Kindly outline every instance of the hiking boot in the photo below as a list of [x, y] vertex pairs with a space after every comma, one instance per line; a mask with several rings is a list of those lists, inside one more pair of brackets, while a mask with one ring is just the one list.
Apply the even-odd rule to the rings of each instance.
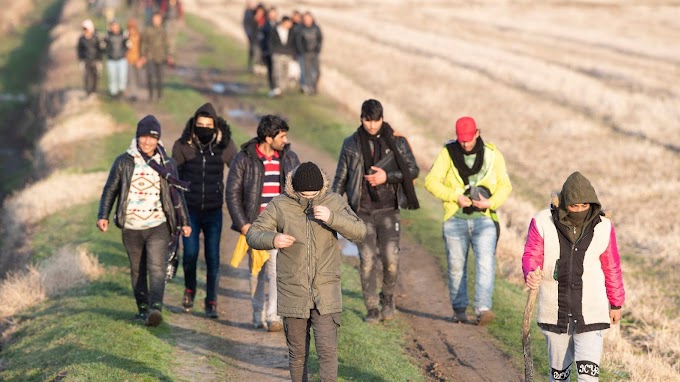
[[204, 308], [205, 314], [207, 318], [217, 319], [218, 318], [218, 314], [216, 305], [217, 304], [213, 301], [209, 302], [206, 302]]
[[380, 312], [378, 308], [370, 308], [372, 309], [368, 309], [367, 316], [366, 316], [364, 321], [371, 324], [378, 323], [380, 320]]
[[186, 289], [185, 289], [182, 301], [182, 307], [185, 313], [191, 312], [191, 311], [194, 305], [194, 300], [195, 294], [192, 290]]
[[157, 327], [162, 321], [162, 314], [161, 310], [152, 308], [149, 312], [146, 318], [145, 325], [148, 326], [153, 327]]
[[380, 297], [382, 304], [381, 315], [382, 313], [383, 320], [388, 321], [393, 319], [395, 314], [395, 303], [393, 295], [383, 295], [381, 292]]
[[283, 330], [283, 324], [279, 321], [273, 321], [268, 324], [268, 331], [271, 332], [279, 332]]
[[484, 310], [483, 312], [482, 310], [478, 316], [478, 325], [483, 326], [485, 326], [489, 324], [494, 320], [495, 316], [495, 314], [490, 310]]
[[462, 323], [466, 324], [470, 322], [469, 321], [466, 314], [466, 310], [465, 308], [461, 308], [459, 309], [454, 309], [454, 314], [452, 318], [452, 322], [457, 323]]

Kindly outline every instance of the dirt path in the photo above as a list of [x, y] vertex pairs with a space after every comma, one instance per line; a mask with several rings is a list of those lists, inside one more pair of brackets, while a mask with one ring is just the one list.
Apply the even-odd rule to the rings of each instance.
[[[200, 304], [204, 292], [199, 291], [195, 313], [191, 315], [179, 313], [180, 294], [169, 292], [166, 300], [170, 311], [176, 312], [169, 319], [177, 349], [178, 366], [176, 370], [185, 380], [207, 380], [265, 381], [288, 380], [287, 351], [283, 333], [268, 333], [250, 328], [251, 310], [249, 295], [248, 272], [245, 260], [238, 270], [228, 270], [228, 264], [237, 235], [229, 229], [231, 221], [225, 212], [223, 237], [221, 246], [222, 260], [218, 308], [221, 318], [213, 322], [202, 317]], [[421, 364], [424, 374], [432, 381], [454, 380], [487, 381], [498, 380], [520, 380], [519, 372], [512, 367], [507, 357], [500, 352], [485, 329], [473, 326], [452, 324], [446, 320], [451, 314], [447, 288], [441, 276], [442, 272], [435, 259], [415, 244], [404, 240], [401, 261], [398, 308], [407, 318], [413, 330], [409, 331], [410, 352]], [[202, 89], [209, 89], [212, 82], [230, 83], [236, 74], [191, 69], [193, 62], [181, 62], [177, 62], [187, 85]], [[335, 173], [336, 159], [315, 148], [295, 141], [293, 147], [303, 161], [312, 159], [330, 175]], [[158, 113], [155, 105], [142, 102], [135, 106], [140, 117], [154, 111], [164, 125], [165, 146], [171, 146], [173, 138], [179, 136], [183, 126], [177, 126], [163, 113]], [[246, 105], [236, 96], [205, 94], [218, 110], [249, 109], [255, 105]], [[188, 33], [189, 45], [198, 53], [205, 48], [197, 35]], [[255, 135], [256, 122], [252, 119], [238, 121], [246, 127], [248, 135]], [[205, 271], [202, 260], [199, 269], [199, 280]], [[179, 276], [175, 282], [181, 283]]]

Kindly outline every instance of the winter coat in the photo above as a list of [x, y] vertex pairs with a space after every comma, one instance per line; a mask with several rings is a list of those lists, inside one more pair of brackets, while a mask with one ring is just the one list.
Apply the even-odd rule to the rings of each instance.
[[161, 63], [167, 60], [168, 56], [172, 56], [170, 49], [166, 32], [163, 27], [156, 27], [150, 26], [144, 30], [141, 39], [140, 48], [142, 57], [146, 58], [149, 61], [157, 63]]
[[121, 31], [119, 34], [114, 34], [110, 31], [109, 31], [105, 40], [106, 44], [107, 58], [111, 60], [118, 60], [122, 59], [126, 57], [128, 36]]
[[89, 40], [82, 35], [81, 35], [78, 41], [77, 48], [77, 53], [79, 61], [91, 62], [97, 60], [101, 60], [102, 56], [102, 45], [99, 39], [95, 33]]
[[[346, 193], [350, 205], [355, 212], [359, 211], [361, 198], [362, 188], [365, 182], [364, 177], [364, 161], [358, 135], [358, 132], [344, 140], [341, 150], [332, 189], [332, 191], [341, 195]], [[398, 151], [406, 162], [413, 179], [417, 178], [420, 171], [408, 142], [404, 137], [398, 136], [394, 136], [395, 144]], [[398, 169], [387, 172], [387, 185], [396, 185], [397, 206], [394, 208], [406, 208], [408, 202], [401, 183], [403, 182], [403, 173]]]
[[[257, 139], [253, 138], [241, 146], [241, 151], [233, 158], [227, 179], [226, 194], [225, 198], [232, 221], [232, 229], [238, 232], [247, 224], [252, 224], [260, 213], [262, 190], [264, 183], [264, 165], [258, 156], [256, 150]], [[283, 151], [279, 151], [279, 157], [281, 173], [280, 184], [285, 185], [286, 175], [300, 164], [297, 155], [290, 149], [290, 145], [286, 145]]]
[[[340, 195], [328, 191], [328, 180], [324, 173], [324, 186], [318, 195], [312, 199], [303, 198], [293, 190], [292, 183], [293, 172], [288, 174], [285, 185], [285, 193], [275, 197], [253, 223], [246, 236], [248, 244], [252, 248], [265, 250], [274, 249], [274, 238], [279, 232], [295, 237], [295, 243], [289, 247], [279, 249], [277, 256], [277, 314], [283, 317], [309, 318], [311, 309], [316, 308], [321, 315], [337, 313], [342, 311], [341, 268], [342, 257], [337, 241], [337, 233], [355, 243], [361, 242], [366, 234], [366, 225], [356, 215]], [[311, 212], [312, 206], [327, 206], [332, 214], [326, 223], [316, 220]]]
[[294, 58], [295, 52], [295, 45], [293, 39], [292, 27], [288, 33], [288, 38], [285, 44], [281, 41], [280, 33], [279, 35], [278, 27], [275, 27], [269, 36], [269, 45], [273, 54], [287, 55]]
[[[126, 152], [116, 158], [112, 166], [101, 196], [98, 214], [98, 219], [108, 219], [112, 209], [114, 201], [117, 201], [114, 217], [114, 221], [117, 227], [123, 229], [125, 225], [125, 221], [129, 191], [135, 164], [133, 156]], [[179, 214], [179, 223], [177, 220], [170, 193], [169, 185], [168, 181], [161, 177], [160, 182], [161, 201], [166, 220], [169, 224], [170, 232], [175, 232], [178, 225], [183, 226], [189, 226], [188, 212], [186, 206], [183, 195], [180, 199], [181, 208]], [[173, 169], [174, 175], [177, 176], [177, 170], [175, 162], [172, 158], [168, 158]]]
[[[425, 179], [425, 188], [437, 198], [443, 201], [444, 213], [443, 222], [449, 219], [459, 210], [458, 197], [465, 193], [465, 185], [451, 158], [448, 150], [445, 145], [437, 156], [430, 171]], [[494, 144], [485, 142], [484, 161], [490, 163], [486, 172], [475, 186], [484, 186], [490, 191], [491, 195], [489, 199], [491, 206], [482, 213], [496, 220], [495, 211], [506, 201], [512, 190], [512, 186], [508, 175], [504, 158]]]
[[128, 41], [129, 43], [129, 48], [126, 53], [126, 57], [129, 64], [136, 64], [139, 60], [141, 52], [140, 49], [141, 35], [137, 29], [129, 29]]
[[[576, 323], [575, 331], [579, 333], [609, 328], [609, 307], [622, 307], [625, 299], [625, 295], [615, 232], [611, 220], [600, 214], [600, 206], [593, 188], [587, 180], [579, 185], [579, 180], [572, 176], [565, 184], [561, 193], [561, 201], [554, 201], [552, 207], [538, 213], [531, 221], [522, 260], [524, 276], [541, 266], [544, 276], [539, 288], [537, 322], [545, 330], [558, 333], [567, 333], [570, 314]], [[573, 228], [565, 225], [566, 209], [559, 207], [569, 200], [569, 195], [578, 197], [581, 201], [567, 203], [591, 203], [591, 212], [584, 223], [580, 236], [575, 240], [570, 239], [570, 232]], [[574, 193], [574, 185], [581, 190]]]
[[216, 133], [215, 140], [206, 145], [201, 145], [193, 133], [196, 117], [192, 117], [187, 122], [180, 138], [173, 144], [172, 157], [176, 160], [180, 179], [191, 183], [188, 191], [185, 196], [188, 208], [193, 211], [208, 211], [222, 208], [224, 200], [224, 165], [229, 166], [237, 151], [236, 147], [231, 138], [230, 127], [222, 117], [214, 117]]
[[295, 38], [296, 50], [299, 54], [315, 53], [319, 54], [322, 47], [323, 37], [320, 28], [315, 24], [310, 27], [307, 27], [303, 25], [294, 33]]

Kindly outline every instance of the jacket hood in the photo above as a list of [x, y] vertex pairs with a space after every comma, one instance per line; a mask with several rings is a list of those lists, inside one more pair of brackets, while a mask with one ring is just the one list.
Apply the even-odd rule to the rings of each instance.
[[[217, 133], [217, 137], [214, 144], [219, 147], [226, 147], [231, 137], [231, 130], [229, 125], [225, 119], [215, 114], [211, 114], [215, 122], [215, 126]], [[185, 143], [191, 146], [195, 146], [196, 139], [194, 132], [195, 123], [197, 115], [200, 114], [202, 109], [208, 104], [214, 113], [214, 108], [208, 103], [196, 111], [195, 115], [188, 120], [182, 133], [180, 140]]]
[[[295, 173], [298, 169], [299, 165], [291, 171], [286, 175], [285, 185], [283, 189], [286, 195], [300, 203], [304, 202], [303, 198], [298, 192], [294, 190], [292, 182], [293, 177]], [[325, 172], [321, 169], [320, 169], [323, 180], [323, 186], [318, 195], [310, 200], [316, 200], [323, 196], [327, 194], [330, 187], [330, 183], [329, 178]]]
[[588, 179], [583, 176], [580, 172], [573, 172], [567, 179], [563, 185], [562, 190], [553, 197], [552, 205], [560, 210], [558, 210], [560, 220], [562, 220], [568, 215], [567, 206], [571, 204], [588, 203], [591, 205], [591, 212], [586, 220], [589, 221], [600, 214], [601, 210], [601, 205], [597, 196], [594, 188]]

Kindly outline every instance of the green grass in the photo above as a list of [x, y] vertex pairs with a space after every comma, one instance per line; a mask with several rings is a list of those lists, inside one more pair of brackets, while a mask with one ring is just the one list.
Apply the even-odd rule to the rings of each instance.
[[165, 323], [157, 328], [146, 328], [130, 320], [136, 311], [127, 270], [127, 258], [117, 230], [101, 234], [93, 225], [98, 203], [88, 203], [56, 214], [44, 220], [38, 227], [34, 237], [35, 241], [36, 259], [46, 258], [53, 249], [68, 243], [84, 244], [107, 268], [106, 274], [95, 282], [74, 289], [18, 316], [21, 329], [12, 336], [13, 340], [2, 352], [6, 368], [3, 372], [3, 381], [34, 381], [53, 380], [58, 373], [66, 373], [67, 380], [82, 381], [98, 380], [143, 381], [173, 380], [174, 376], [168, 372], [171, 368], [173, 350], [170, 329]]
[[14, 157], [5, 155], [0, 156], [0, 166], [3, 170], [0, 174], [0, 193], [7, 193], [21, 186], [30, 175], [32, 168], [31, 161], [25, 158], [17, 160], [16, 156], [21, 155], [21, 151], [30, 149], [40, 133], [40, 124], [27, 109], [36, 91], [35, 87], [42, 78], [41, 64], [46, 56], [50, 31], [43, 20], [52, 19], [60, 13], [63, 1], [57, 0], [33, 0], [34, 9], [24, 17], [18, 29], [0, 37], [0, 93], [22, 94], [27, 96], [27, 102], [0, 102], [0, 134], [3, 138], [3, 143], [0, 148], [14, 150]]

